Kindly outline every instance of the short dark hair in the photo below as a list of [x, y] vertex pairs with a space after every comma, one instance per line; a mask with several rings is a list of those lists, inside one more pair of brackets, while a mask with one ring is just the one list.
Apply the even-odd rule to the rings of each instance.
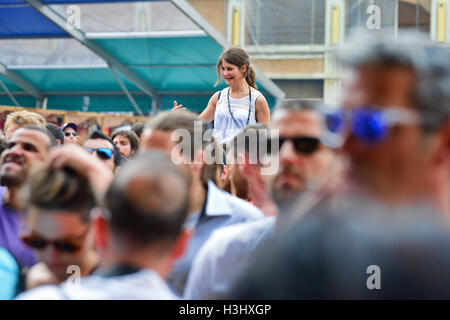
[[64, 211], [71, 212], [75, 212], [80, 215], [81, 220], [85, 223], [89, 222], [90, 211], [96, 204], [94, 192], [88, 179], [71, 168], [65, 167], [61, 169], [55, 169], [50, 166], [38, 166], [32, 172], [24, 188], [23, 193], [28, 208], [34, 207], [40, 209]]
[[317, 111], [317, 107], [318, 103], [316, 102], [300, 99], [292, 99], [294, 100], [289, 100], [284, 102], [274, 110], [274, 114], [275, 112], [284, 111], [289, 112], [304, 111], [302, 110], [309, 111]]
[[[137, 155], [135, 159], [129, 161], [117, 175], [110, 186], [105, 197], [105, 208], [109, 211], [111, 228], [114, 233], [131, 245], [147, 246], [159, 243], [173, 244], [181, 231], [188, 209], [189, 186], [190, 182], [186, 174], [181, 171], [166, 155], [158, 151], [147, 151]], [[139, 179], [139, 185], [134, 183]]]
[[130, 143], [131, 150], [136, 151], [139, 149], [139, 139], [137, 135], [132, 131], [126, 130], [121, 130], [113, 133], [111, 137], [111, 140], [114, 140], [115, 137], [119, 135], [124, 137], [128, 139]]
[[145, 126], [145, 123], [143, 122], [138, 122], [134, 124], [133, 124], [131, 128], [131, 132], [132, 131], [140, 138]]
[[50, 148], [58, 145], [56, 140], [53, 134], [48, 130], [47, 129], [35, 126], [26, 126], [21, 128], [25, 129], [38, 131], [45, 134], [45, 135], [49, 137], [50, 143], [50, 144], [48, 147], [49, 150]]
[[6, 137], [2, 132], [0, 135], [0, 157], [1, 155], [6, 148], [7, 150], [7, 144]]
[[[224, 164], [223, 161], [214, 161], [211, 163], [205, 163], [201, 170], [201, 180], [202, 184], [206, 189], [209, 180], [213, 181], [217, 186], [219, 182], [217, 175], [217, 171], [222, 172], [224, 168]], [[215, 159], [220, 158], [218, 159], [223, 159], [224, 149], [223, 151], [222, 145], [218, 144], [214, 137], [211, 137], [210, 145], [212, 148], [211, 156]]]
[[63, 143], [64, 145], [64, 135], [60, 127], [52, 123], [47, 123], [46, 125], [46, 129], [53, 135], [56, 140], [60, 140], [62, 145]]
[[120, 151], [110, 138], [108, 137], [100, 131], [98, 130], [94, 131], [88, 136], [88, 137], [86, 141], [89, 140], [102, 139], [107, 141], [111, 144], [114, 151], [114, 161], [115, 167], [120, 166], [122, 159], [120, 152]]
[[[170, 111], [162, 112], [147, 122], [145, 129], [159, 130], [169, 132], [181, 129], [188, 131], [191, 138], [186, 140], [181, 137], [179, 138], [179, 142], [182, 146], [183, 149], [190, 150], [191, 154], [191, 159], [193, 159], [197, 151], [201, 149], [204, 150], [209, 145], [211, 145], [212, 135], [208, 135], [208, 124], [198, 118], [198, 115], [190, 111], [184, 110], [178, 110], [174, 111]], [[195, 134], [195, 129], [199, 125], [202, 135]]]
[[[259, 157], [261, 152], [259, 148], [264, 144], [268, 145], [268, 139], [271, 138], [267, 135], [269, 129], [267, 125], [260, 123], [255, 124], [247, 126], [239, 131], [236, 135], [230, 142], [227, 149], [232, 151], [233, 153], [229, 155], [233, 157], [236, 162], [238, 158], [238, 153], [242, 149], [237, 145], [243, 141], [244, 145], [242, 150], [248, 155], [250, 151], [256, 151], [257, 160], [260, 161]], [[256, 139], [256, 149], [253, 149], [254, 146], [251, 146], [251, 139], [252, 132]], [[265, 152], [271, 152], [268, 148]]]

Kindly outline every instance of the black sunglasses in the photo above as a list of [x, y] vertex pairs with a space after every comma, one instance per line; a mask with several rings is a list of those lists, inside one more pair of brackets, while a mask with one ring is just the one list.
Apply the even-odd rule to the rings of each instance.
[[62, 252], [73, 253], [81, 249], [82, 245], [66, 240], [58, 240], [52, 241], [44, 239], [35, 235], [31, 235], [27, 236], [22, 236], [22, 239], [25, 244], [30, 247], [37, 250], [41, 250], [45, 249], [49, 244], [53, 245], [57, 249]]
[[279, 150], [280, 148], [280, 151], [282, 146], [285, 141], [291, 141], [297, 153], [304, 155], [311, 155], [317, 151], [320, 147], [320, 139], [314, 137], [300, 136], [298, 137], [288, 138], [284, 138], [280, 137], [279, 140]]
[[115, 154], [114, 150], [106, 148], [99, 148], [95, 149], [91, 148], [86, 148], [84, 149], [91, 153], [95, 151], [96, 151], [97, 155], [100, 159], [105, 160], [111, 159], [112, 155], [116, 155]]
[[68, 137], [71, 135], [75, 137], [77, 136], [77, 133], [75, 132], [64, 132], [64, 134], [67, 138]]

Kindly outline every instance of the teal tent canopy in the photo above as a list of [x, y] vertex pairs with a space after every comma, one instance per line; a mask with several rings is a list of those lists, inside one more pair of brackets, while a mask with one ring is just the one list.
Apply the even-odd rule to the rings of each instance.
[[[216, 63], [223, 49], [229, 45], [226, 39], [184, 0], [163, 1], [63, 0], [1, 0], [0, 12], [0, 105], [19, 105], [29, 107], [44, 106], [48, 109], [101, 112], [126, 112], [147, 115], [172, 108], [174, 100], [191, 110], [199, 112], [206, 106], [211, 95], [225, 86], [223, 80], [216, 88]], [[256, 68], [258, 85], [272, 108], [284, 98], [283, 92]]]

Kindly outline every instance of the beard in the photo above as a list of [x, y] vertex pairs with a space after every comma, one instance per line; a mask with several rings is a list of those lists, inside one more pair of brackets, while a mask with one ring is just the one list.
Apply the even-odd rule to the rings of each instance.
[[3, 186], [9, 187], [20, 186], [24, 183], [25, 183], [27, 176], [27, 171], [24, 167], [23, 169], [17, 172], [5, 172], [1, 171], [0, 174], [0, 185]]
[[[274, 201], [278, 206], [282, 206], [294, 200], [305, 189], [307, 182], [305, 177], [300, 170], [292, 166], [285, 166], [281, 167], [279, 173], [275, 176], [271, 182], [271, 194]], [[286, 181], [280, 185], [279, 178], [284, 174], [290, 174], [291, 176], [297, 178], [290, 181]]]
[[272, 199], [276, 203], [277, 207], [288, 207], [302, 194], [304, 190], [303, 189], [299, 190], [287, 187], [285, 188], [280, 188], [272, 186], [270, 191]]
[[[9, 187], [22, 185], [26, 180], [28, 176], [28, 170], [29, 168], [24, 157], [19, 155], [13, 154], [6, 154], [8, 155], [3, 154], [2, 161], [0, 169], [0, 185]], [[19, 166], [19, 169], [12, 169], [7, 167], [10, 163], [14, 163]]]

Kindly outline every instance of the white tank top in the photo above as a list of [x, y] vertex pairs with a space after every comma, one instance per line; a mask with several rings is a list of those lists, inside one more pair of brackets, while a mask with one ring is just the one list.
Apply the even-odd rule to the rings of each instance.
[[[249, 97], [248, 95], [241, 99], [237, 99], [230, 97], [230, 108], [236, 122], [236, 124], [231, 115], [228, 106], [227, 98], [229, 86], [221, 91], [219, 100], [216, 105], [214, 120], [214, 131], [213, 135], [216, 139], [218, 143], [225, 144], [231, 141], [239, 131], [247, 126], [247, 122], [249, 110]], [[257, 90], [251, 92], [251, 111], [248, 125], [254, 124], [257, 122], [255, 116], [255, 105], [256, 101], [262, 94]]]

